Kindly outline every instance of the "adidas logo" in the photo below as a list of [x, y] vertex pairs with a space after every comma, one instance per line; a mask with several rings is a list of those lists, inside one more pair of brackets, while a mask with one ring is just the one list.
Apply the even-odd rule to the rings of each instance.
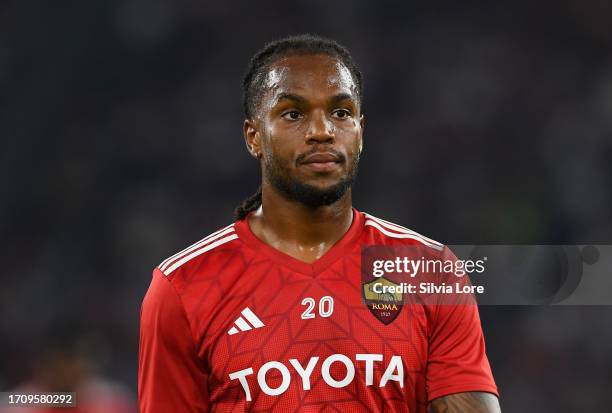
[[264, 323], [247, 307], [241, 311], [241, 315], [245, 317], [240, 317], [234, 321], [234, 326], [228, 331], [228, 335], [233, 335], [241, 331], [245, 331], [250, 330], [253, 328], [259, 328], [264, 326]]

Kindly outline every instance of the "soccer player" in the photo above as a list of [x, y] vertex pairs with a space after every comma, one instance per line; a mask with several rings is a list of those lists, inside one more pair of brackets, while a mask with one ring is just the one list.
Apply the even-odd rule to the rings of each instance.
[[476, 305], [435, 305], [412, 303], [368, 304], [360, 269], [361, 248], [368, 246], [417, 246], [441, 252], [442, 256], [455, 258], [448, 248], [411, 230], [352, 208], [351, 188], [363, 146], [362, 77], [347, 50], [334, 41], [308, 35], [285, 38], [267, 45], [252, 58], [244, 82], [244, 134], [247, 150], [261, 165], [262, 179], [260, 189], [236, 210], [236, 221], [164, 260], [154, 270], [151, 284], [142, 304], [139, 364], [139, 400], [141, 413], [231, 412], [236, 411], [307, 412], [333, 411], [346, 412], [500, 412], [497, 391], [486, 354]]

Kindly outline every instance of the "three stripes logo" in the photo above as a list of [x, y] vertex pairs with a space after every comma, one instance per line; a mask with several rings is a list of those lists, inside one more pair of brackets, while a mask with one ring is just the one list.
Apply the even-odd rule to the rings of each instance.
[[254, 328], [260, 328], [266, 325], [247, 307], [241, 311], [242, 316], [235, 320], [234, 325], [231, 329], [228, 330], [228, 335], [232, 335], [236, 334], [240, 331], [246, 331], [250, 330]]

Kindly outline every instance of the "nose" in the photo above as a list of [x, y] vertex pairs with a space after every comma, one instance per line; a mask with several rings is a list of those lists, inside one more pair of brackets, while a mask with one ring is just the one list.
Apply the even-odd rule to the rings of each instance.
[[333, 143], [335, 139], [333, 124], [327, 117], [325, 111], [321, 110], [313, 111], [309, 125], [308, 131], [305, 137], [307, 143]]

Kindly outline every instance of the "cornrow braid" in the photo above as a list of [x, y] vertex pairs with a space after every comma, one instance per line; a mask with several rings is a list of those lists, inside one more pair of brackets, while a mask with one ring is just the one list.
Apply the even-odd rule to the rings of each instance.
[[337, 42], [333, 40], [310, 34], [301, 34], [280, 39], [267, 44], [253, 56], [249, 63], [247, 71], [243, 79], [243, 104], [246, 117], [251, 119], [256, 112], [259, 102], [264, 90], [264, 81], [271, 64], [284, 57], [295, 55], [323, 54], [336, 58], [345, 65], [350, 72], [357, 87], [357, 91], [360, 103], [363, 99], [363, 81], [361, 73], [348, 50]]
[[[349, 51], [343, 46], [333, 40], [310, 34], [301, 34], [280, 39], [267, 44], [252, 57], [249, 63], [247, 71], [243, 79], [243, 104], [245, 116], [250, 119], [257, 113], [259, 104], [264, 91], [264, 82], [271, 65], [280, 59], [292, 55], [307, 55], [322, 54], [337, 58], [350, 71], [356, 86], [360, 105], [363, 100], [363, 84], [362, 75], [355, 63]], [[243, 220], [250, 212], [258, 209], [262, 202], [261, 185], [255, 193], [245, 200], [234, 211], [234, 219]]]

